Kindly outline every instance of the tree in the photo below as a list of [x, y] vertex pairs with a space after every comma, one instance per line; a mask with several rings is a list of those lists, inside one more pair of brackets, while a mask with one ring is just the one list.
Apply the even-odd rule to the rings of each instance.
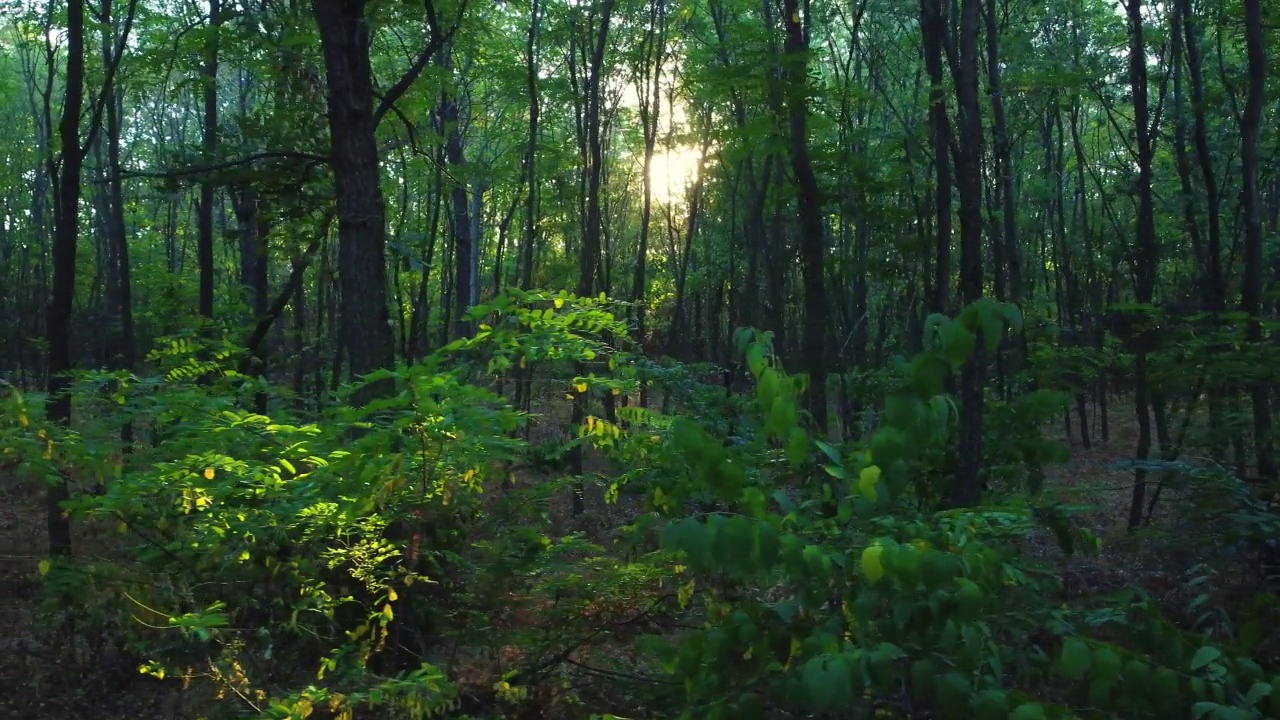
[[[365, 0], [313, 0], [312, 5], [323, 46], [331, 146], [329, 163], [333, 173], [338, 219], [342, 342], [352, 376], [362, 376], [378, 369], [391, 367], [394, 362], [394, 341], [387, 300], [385, 205], [380, 182], [379, 155], [375, 133], [379, 121], [389, 111], [447, 39], [438, 19], [433, 0], [424, 3], [428, 42], [410, 69], [383, 95], [375, 111], [370, 56], [372, 36]], [[366, 400], [387, 388], [372, 384], [358, 396]], [[456, 31], [456, 22], [448, 35]]]
[[805, 25], [809, 22], [807, 4], [803, 16], [797, 0], [785, 0], [783, 11], [786, 36], [784, 48], [788, 70], [787, 98], [790, 162], [795, 179], [800, 230], [799, 250], [802, 268], [804, 325], [801, 346], [808, 378], [806, 405], [820, 436], [825, 436], [828, 428], [828, 415], [826, 385], [826, 366], [827, 296], [825, 286], [826, 245], [822, 219], [821, 195], [808, 149], [808, 64], [805, 58], [809, 49]]
[[[1263, 19], [1259, 0], [1244, 0], [1244, 16], [1248, 77], [1246, 101], [1240, 120], [1242, 186], [1241, 190], [1244, 219], [1244, 279], [1242, 285], [1241, 309], [1247, 316], [1246, 340], [1259, 344], [1263, 338], [1260, 319], [1264, 264], [1261, 207], [1259, 192], [1259, 161], [1258, 142], [1268, 69], [1263, 37]], [[1255, 381], [1250, 384], [1255, 448], [1258, 473], [1262, 478], [1270, 480], [1277, 478], [1273, 454], [1272, 423], [1270, 401], [1271, 390], [1265, 382]]]

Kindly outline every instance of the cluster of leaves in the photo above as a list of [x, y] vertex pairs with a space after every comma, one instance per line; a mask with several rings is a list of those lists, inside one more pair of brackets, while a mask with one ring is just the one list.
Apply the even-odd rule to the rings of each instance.
[[[391, 389], [364, 407], [334, 406], [317, 422], [244, 411], [263, 385], [234, 371], [235, 348], [176, 338], [153, 357], [161, 376], [88, 375], [77, 386], [78, 400], [99, 418], [71, 434], [42, 428], [18, 393], [5, 395], [4, 448], [39, 475], [91, 472], [100, 492], [78, 494], [69, 511], [120, 530], [118, 549], [91, 563], [45, 565], [53, 600], [97, 619], [124, 618], [128, 647], [151, 675], [208, 674], [257, 717], [306, 718], [323, 707], [338, 715], [374, 706], [385, 716], [425, 716], [457, 709], [461, 694], [439, 664], [439, 638], [462, 634], [470, 644], [505, 642], [529, 659], [495, 680], [494, 701], [514, 708], [571, 652], [618, 621], [598, 614], [605, 605], [637, 609], [674, 578], [680, 627], [640, 641], [650, 665], [627, 699], [691, 718], [814, 717], [1059, 718], [1103, 716], [1237, 720], [1276, 716], [1280, 678], [1256, 660], [1265, 608], [1232, 633], [1189, 632], [1161, 615], [1154, 602], [1132, 593], [1084, 609], [1061, 606], [1054, 572], [1022, 554], [1026, 538], [1049, 528], [1067, 552], [1097, 550], [1097, 538], [1073, 526], [1070, 509], [1041, 499], [1034, 472], [1061, 452], [1034, 429], [1061, 406], [1062, 394], [1048, 390], [987, 407], [990, 432], [1001, 434], [983, 459], [992, 480], [1028, 469], [1031, 482], [980, 508], [946, 509], [945, 459], [954, 454], [957, 414], [946, 382], [984, 340], [991, 351], [1017, 313], [987, 300], [965, 309], [958, 318], [930, 317], [924, 350], [880, 378], [887, 390], [880, 425], [863, 439], [836, 446], [810, 433], [801, 401], [808, 378], [785, 372], [767, 333], [743, 329], [734, 339], [754, 383], [751, 395], [733, 401], [692, 368], [642, 365], [608, 344], [626, 330], [597, 300], [515, 291], [473, 311], [480, 330], [414, 365], [366, 377]], [[526, 382], [534, 367], [550, 369], [566, 398], [616, 398], [646, 383], [674, 395], [667, 412], [623, 405], [606, 418], [588, 411], [571, 442], [594, 448], [619, 467], [605, 497], [641, 496], [646, 504], [629, 558], [576, 534], [554, 538], [538, 508], [559, 483], [507, 490], [496, 502], [482, 496], [488, 478], [531, 452], [516, 432], [529, 418], [487, 386], [513, 378]], [[125, 420], [153, 431], [126, 458], [112, 454], [103, 440]], [[542, 614], [534, 625], [513, 631], [503, 613], [520, 607]]]
[[[1097, 550], [1098, 540], [1086, 531], [1072, 530], [1066, 507], [1015, 499], [974, 509], [936, 510], [930, 506], [940, 494], [913, 477], [921, 458], [948, 442], [952, 403], [944, 391], [946, 376], [966, 361], [981, 332], [991, 348], [1011, 314], [993, 302], [967, 308], [959, 319], [931, 318], [932, 335], [925, 351], [904, 366], [901, 383], [887, 399], [882, 426], [867, 440], [838, 449], [807, 434], [797, 408], [805, 379], [784, 373], [772, 351], [768, 334], [744, 333], [738, 339], [756, 382], [755, 440], [743, 445], [729, 444], [690, 424], [673, 433], [670, 480], [653, 491], [652, 501], [664, 548], [680, 555], [681, 603], [698, 606], [702, 624], [677, 638], [654, 637], [647, 644], [661, 664], [686, 690], [684, 717], [767, 717], [782, 713], [820, 717], [1069, 718], [1081, 713], [1128, 717], [1264, 718], [1275, 681], [1245, 654], [1184, 634], [1141, 598], [1120, 599], [1101, 610], [1078, 612], [1057, 605], [1053, 575], [1021, 556], [1021, 541], [1047, 523], [1068, 549]], [[689, 517], [678, 500], [696, 491], [713, 495], [716, 509]]]
[[[439, 636], [473, 568], [475, 531], [482, 521], [483, 482], [526, 447], [516, 433], [527, 417], [473, 378], [487, 364], [489, 376], [536, 361], [587, 364], [606, 356], [600, 336], [624, 330], [594, 299], [513, 292], [474, 312], [494, 323], [415, 364], [368, 375], [362, 382], [393, 388], [362, 407], [336, 403], [318, 422], [303, 422], [282, 409], [270, 417], [245, 410], [264, 386], [234, 369], [238, 355], [231, 346], [190, 336], [165, 341], [150, 359], [160, 375], [140, 379], [118, 373], [86, 375], [77, 386], [77, 404], [95, 417], [74, 435], [43, 428], [16, 393], [6, 398], [5, 449], [37, 476], [90, 473], [99, 478], [99, 492], [77, 492], [68, 510], [87, 523], [119, 529], [119, 552], [100, 560], [42, 564], [56, 605], [101, 617], [128, 618], [126, 646], [143, 659], [142, 672], [160, 676], [210, 675], [261, 717], [304, 717], [323, 706], [340, 715], [360, 706], [387, 706], [382, 712], [432, 714], [454, 706], [458, 696], [432, 660], [431, 639]], [[94, 454], [96, 448], [118, 448], [112, 437], [123, 421], [150, 431], [127, 457]], [[572, 379], [575, 386], [617, 383], [588, 374]]]

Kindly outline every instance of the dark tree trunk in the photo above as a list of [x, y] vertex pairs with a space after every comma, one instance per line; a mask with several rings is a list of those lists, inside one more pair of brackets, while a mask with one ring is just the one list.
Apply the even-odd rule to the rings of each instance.
[[1221, 229], [1219, 188], [1208, 138], [1207, 111], [1203, 75], [1203, 61], [1200, 46], [1200, 38], [1190, 0], [1179, 0], [1179, 14], [1184, 35], [1194, 123], [1194, 142], [1203, 184], [1207, 222], [1207, 241], [1202, 281], [1209, 312], [1222, 313], [1226, 308], [1226, 286], [1221, 255]]
[[[468, 189], [464, 183], [458, 181], [450, 192], [454, 255], [453, 280], [452, 324], [450, 334], [452, 340], [470, 335], [470, 323], [466, 321], [466, 314], [473, 302], [474, 255], [477, 238], [472, 237], [472, 219], [469, 206]], [[465, 150], [460, 124], [458, 103], [451, 93], [446, 92], [441, 101], [441, 117], [447, 134], [446, 159], [456, 175], [465, 164]]]
[[537, 43], [540, 23], [540, 0], [531, 0], [530, 23], [526, 44], [526, 80], [529, 109], [528, 124], [528, 137], [525, 162], [527, 193], [525, 208], [525, 230], [521, 252], [519, 288], [526, 290], [531, 289], [533, 282], [533, 271], [537, 240], [537, 199], [538, 195], [537, 154], [540, 114], [540, 95], [538, 85]]
[[[269, 292], [269, 258], [266, 239], [269, 228], [262, 218], [257, 193], [249, 189], [233, 200], [233, 208], [236, 216], [239, 239], [240, 263], [240, 275], [239, 282], [243, 290], [248, 293], [255, 323], [261, 322], [267, 315], [270, 303]], [[253, 359], [252, 375], [264, 376], [267, 369], [267, 350], [265, 342], [260, 342], [249, 349]], [[259, 392], [255, 397], [256, 411], [262, 414], [266, 413], [267, 395]]]
[[940, 0], [920, 0], [920, 20], [926, 69], [930, 80], [929, 106], [935, 174], [936, 252], [933, 283], [933, 292], [929, 308], [932, 312], [947, 313], [950, 308], [951, 240], [951, 200], [952, 194], [949, 152], [952, 143], [943, 75], [943, 51], [947, 33], [947, 20]]
[[[84, 154], [81, 148], [80, 118], [84, 102], [84, 0], [68, 0], [65, 64], [65, 95], [59, 127], [62, 160], [54, 166], [55, 204], [55, 230], [52, 251], [53, 282], [46, 319], [48, 358], [46, 415], [50, 421], [69, 429], [72, 415], [70, 330], [76, 279], [76, 261], [81, 191], [80, 185]], [[71, 497], [66, 479], [60, 478], [48, 485], [46, 503], [50, 555], [66, 556], [71, 554], [71, 529], [69, 517], [61, 505]]]
[[[1260, 318], [1263, 278], [1263, 235], [1259, 186], [1259, 159], [1258, 144], [1266, 82], [1267, 64], [1263, 33], [1263, 20], [1259, 0], [1244, 0], [1245, 35], [1248, 64], [1248, 88], [1243, 112], [1240, 119], [1242, 192], [1245, 232], [1241, 310], [1247, 315], [1246, 339], [1253, 344], [1260, 344], [1263, 338]], [[1268, 383], [1261, 379], [1250, 382], [1256, 460], [1259, 477], [1270, 481], [1277, 476], [1272, 451], [1272, 421]]]
[[826, 385], [826, 329], [828, 312], [824, 272], [824, 264], [826, 253], [820, 191], [810, 157], [808, 143], [808, 111], [806, 101], [808, 93], [808, 65], [806, 57], [809, 49], [806, 25], [809, 21], [807, 2], [802, 9], [798, 0], [784, 0], [785, 52], [788, 56], [787, 64], [791, 69], [787, 90], [791, 166], [797, 185], [798, 214], [800, 227], [799, 250], [802, 268], [804, 319], [802, 341], [803, 365], [809, 377], [805, 401], [819, 437], [825, 441], [828, 429], [828, 415]]
[[[595, 295], [597, 270], [600, 262], [602, 225], [601, 202], [600, 198], [603, 155], [601, 131], [602, 73], [615, 0], [603, 0], [597, 19], [593, 14], [596, 24], [590, 28], [595, 33], [590, 42], [590, 57], [585, 85], [586, 97], [583, 121], [585, 133], [585, 166], [583, 170], [586, 194], [583, 240], [579, 256], [579, 278], [576, 295], [586, 298]], [[588, 399], [586, 393], [575, 392], [571, 423], [576, 427], [585, 420]], [[572, 512], [575, 517], [585, 510], [584, 487], [580, 482], [573, 487]], [[574, 445], [571, 458], [572, 471], [577, 477], [583, 473], [582, 445]]]
[[[136, 356], [132, 307], [132, 280], [125, 221], [124, 202], [121, 174], [121, 108], [123, 95], [112, 78], [103, 84], [102, 99], [104, 103], [106, 127], [106, 144], [107, 250], [110, 273], [108, 295], [113, 301], [106, 311], [113, 321], [111, 331], [114, 335], [110, 344], [109, 367], [116, 370], [133, 370]], [[116, 61], [114, 54], [115, 30], [109, 4], [104, 7], [103, 26], [103, 58], [105, 66], [112, 66]], [[131, 453], [134, 435], [132, 421], [126, 421], [121, 425], [120, 434], [123, 453]]]
[[[209, 0], [208, 38], [204, 49], [203, 84], [203, 110], [202, 153], [205, 164], [214, 162], [217, 150], [218, 132], [218, 34], [222, 23], [219, 0]], [[197, 260], [199, 268], [198, 312], [204, 319], [212, 319], [214, 310], [214, 257], [213, 246], [214, 182], [212, 177], [206, 176], [201, 180], [198, 210]]]
[[[647, 264], [650, 229], [652, 218], [652, 167], [656, 144], [661, 105], [661, 80], [666, 48], [666, 0], [650, 0], [648, 25], [643, 46], [643, 56], [640, 61], [640, 77], [638, 107], [644, 139], [644, 153], [642, 181], [643, 193], [635, 272], [632, 287], [632, 299], [634, 304], [635, 338], [643, 347], [646, 333], [646, 310]], [[640, 389], [640, 404], [647, 407], [647, 388], [643, 384]]]
[[[1152, 164], [1153, 156], [1149, 116], [1146, 60], [1141, 0], [1129, 0], [1127, 7], [1130, 37], [1130, 79], [1133, 98], [1138, 170], [1137, 187], [1138, 211], [1135, 247], [1130, 254], [1135, 272], [1135, 295], [1139, 303], [1148, 305], [1153, 303], [1158, 264], [1158, 247], [1155, 236], [1152, 184]], [[1152, 439], [1150, 411], [1151, 401], [1148, 373], [1148, 357], [1145, 349], [1139, 348], [1135, 360], [1135, 406], [1139, 432], [1135, 457], [1140, 465], [1149, 458]], [[1146, 490], [1146, 470], [1140, 466], [1136, 471], [1128, 523], [1129, 529], [1134, 530], [1141, 522]]]
[[1017, 237], [1016, 208], [1014, 193], [1014, 170], [1011, 154], [1011, 144], [1006, 124], [999, 55], [999, 29], [996, 22], [997, 6], [996, 0], [988, 0], [985, 9], [985, 23], [987, 43], [988, 87], [992, 111], [993, 154], [996, 179], [996, 196], [1001, 214], [1000, 234], [993, 233], [993, 243], [1003, 244], [1002, 256], [1006, 264], [1005, 268], [995, 267], [996, 274], [1005, 273], [1008, 280], [1007, 300], [1021, 306], [1024, 299], [1023, 290], [1021, 252]]
[[[981, 0], [962, 0], [959, 33], [959, 64], [954, 73], [957, 94], [959, 142], [956, 166], [960, 205], [961, 252], [960, 265], [960, 291], [965, 305], [972, 303], [983, 296], [982, 205], [982, 126], [978, 95], [978, 45]], [[985, 354], [981, 338], [972, 356], [961, 369], [960, 387], [959, 464], [951, 499], [953, 506], [964, 507], [976, 504], [979, 498], [979, 474], [982, 448], [982, 429], [984, 393]]]
[[[338, 221], [341, 336], [351, 376], [358, 377], [379, 369], [391, 367], [394, 362], [394, 341], [387, 304], [385, 253], [385, 206], [381, 189], [371, 77], [369, 20], [365, 15], [365, 0], [312, 0], [325, 58], [328, 113], [331, 140], [330, 161], [334, 176]], [[355, 398], [360, 404], [382, 392], [382, 388], [369, 386]]]

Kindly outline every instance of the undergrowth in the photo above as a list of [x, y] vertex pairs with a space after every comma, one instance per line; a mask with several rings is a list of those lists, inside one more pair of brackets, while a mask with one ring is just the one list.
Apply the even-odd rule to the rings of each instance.
[[[357, 717], [1012, 718], [1259, 718], [1280, 716], [1280, 679], [1274, 659], [1256, 657], [1273, 603], [1258, 600], [1248, 617], [1176, 622], [1138, 588], [1076, 606], [1063, 602], [1053, 566], [1025, 552], [1026, 539], [1049, 531], [1065, 553], [1096, 553], [1100, 541], [1043, 491], [1046, 466], [1064, 460], [1067, 451], [1039, 430], [1063, 407], [1066, 395], [1049, 389], [988, 404], [983, 458], [984, 506], [945, 508], [955, 462], [957, 413], [946, 384], [983, 338], [991, 352], [1017, 311], [987, 300], [966, 308], [957, 318], [931, 317], [924, 351], [874, 378], [884, 397], [862, 398], [882, 410], [876, 430], [840, 445], [815, 437], [801, 408], [806, 377], [786, 372], [767, 333], [740, 330], [735, 343], [752, 385], [746, 396], [702, 383], [693, 367], [647, 362], [619, 346], [628, 333], [604, 299], [510, 291], [471, 313], [481, 329], [425, 358], [363, 379], [392, 390], [359, 408], [339, 397], [318, 414], [302, 412], [284, 390], [236, 371], [240, 350], [196, 336], [171, 338], [149, 357], [150, 374], [88, 373], [75, 386], [81, 424], [69, 432], [40, 422], [39, 396], [7, 396], [0, 436], [7, 459], [34, 477], [70, 479], [75, 499], [64, 508], [77, 522], [115, 530], [115, 539], [94, 553], [42, 562], [49, 623], [68, 622], [133, 660], [136, 671], [214, 690], [202, 717]], [[1187, 519], [1241, 545], [1275, 530], [1269, 509], [1220, 483], [1213, 518]], [[535, 374], [557, 388], [553, 402], [578, 403], [582, 419], [562, 442], [525, 440]], [[617, 511], [604, 533], [585, 533], [556, 510], [556, 499], [594, 489]], [[663, 396], [662, 410], [626, 405], [642, 386]], [[584, 452], [608, 471], [569, 475]], [[1223, 555], [1203, 552], [1194, 560], [1209, 578]], [[124, 453], [118, 430], [127, 423], [138, 435]], [[263, 392], [271, 397], [268, 415], [248, 410]]]

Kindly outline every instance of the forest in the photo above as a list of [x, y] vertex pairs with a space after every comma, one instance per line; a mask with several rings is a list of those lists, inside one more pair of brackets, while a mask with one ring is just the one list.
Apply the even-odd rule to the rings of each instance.
[[1280, 715], [1280, 251], [1280, 39], [1280, 2], [1262, 0], [0, 0], [0, 718], [192, 720], [555, 719], [1249, 720]]

